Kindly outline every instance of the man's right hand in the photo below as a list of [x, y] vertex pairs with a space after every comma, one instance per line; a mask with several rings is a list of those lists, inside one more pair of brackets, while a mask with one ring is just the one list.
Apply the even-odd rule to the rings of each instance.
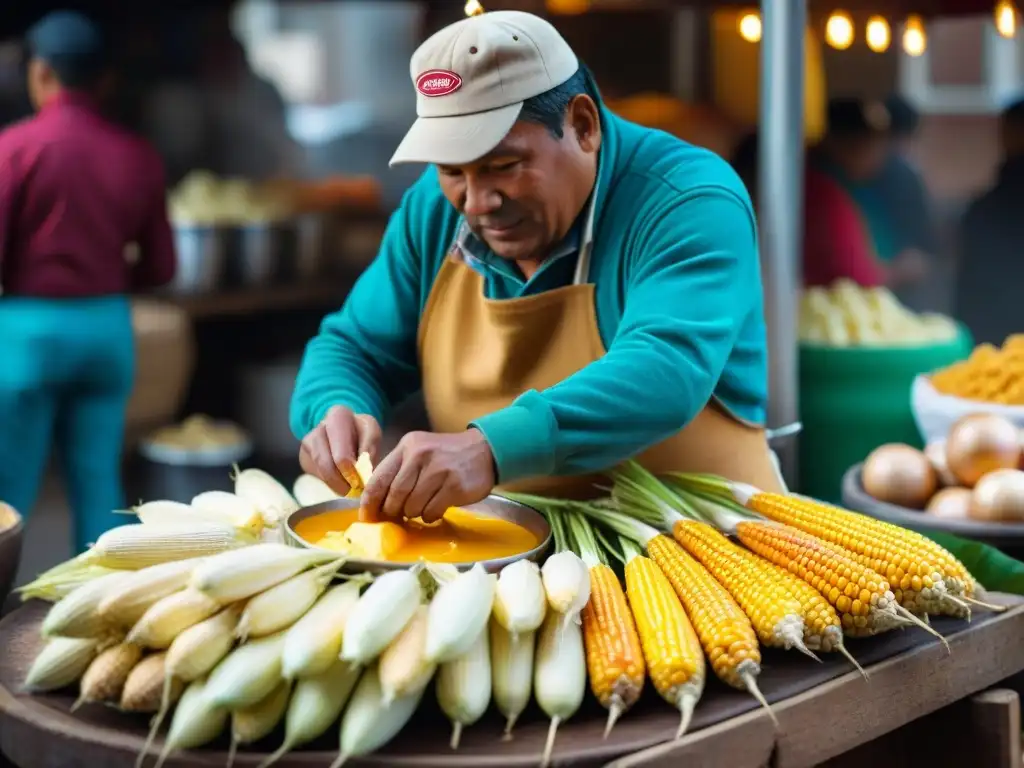
[[381, 436], [381, 428], [372, 416], [365, 414], [356, 414], [348, 408], [340, 405], [331, 408], [319, 425], [307, 434], [301, 443], [299, 460], [303, 471], [319, 478], [342, 497], [349, 492], [349, 484], [342, 473], [354, 474], [354, 466], [359, 454], [368, 452], [375, 463]]

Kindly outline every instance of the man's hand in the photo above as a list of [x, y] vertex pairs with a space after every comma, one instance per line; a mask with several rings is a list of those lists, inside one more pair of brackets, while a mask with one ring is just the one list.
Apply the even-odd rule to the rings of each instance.
[[489, 445], [480, 430], [470, 429], [462, 433], [450, 434], [416, 432], [405, 435], [396, 448], [376, 468], [362, 496], [362, 511], [366, 516], [420, 518], [429, 523], [440, 519], [449, 507], [474, 503], [486, 498], [496, 483], [494, 459]]
[[355, 473], [355, 463], [360, 453], [369, 452], [371, 460], [375, 459], [381, 437], [381, 429], [374, 417], [364, 414], [355, 414], [345, 406], [334, 406], [328, 412], [321, 423], [302, 439], [299, 459], [303, 471], [320, 478], [334, 491], [343, 497], [351, 488], [342, 473]]

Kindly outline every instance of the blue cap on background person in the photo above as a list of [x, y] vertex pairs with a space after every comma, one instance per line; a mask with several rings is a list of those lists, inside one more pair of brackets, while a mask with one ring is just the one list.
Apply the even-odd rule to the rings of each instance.
[[48, 63], [65, 87], [83, 87], [92, 85], [108, 64], [108, 51], [104, 33], [98, 24], [81, 12], [62, 10], [48, 14], [30, 28], [26, 37], [30, 55]]

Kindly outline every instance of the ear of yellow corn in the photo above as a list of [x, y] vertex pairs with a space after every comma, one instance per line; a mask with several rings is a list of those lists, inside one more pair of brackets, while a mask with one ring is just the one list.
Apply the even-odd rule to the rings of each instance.
[[379, 657], [378, 672], [385, 702], [389, 703], [395, 699], [405, 695], [417, 688], [424, 687], [428, 684], [437, 667], [436, 663], [428, 661], [426, 657], [426, 639], [428, 627], [428, 609], [426, 605], [420, 605], [411, 619], [395, 639], [387, 647]]
[[145, 657], [130, 671], [122, 692], [120, 707], [124, 712], [157, 713], [161, 706], [161, 701], [165, 698], [172, 703], [178, 700], [184, 687], [180, 681], [173, 681], [168, 696], [164, 697], [164, 689], [166, 678], [166, 653], [157, 653]]
[[224, 604], [253, 596], [283, 582], [308, 568], [337, 559], [337, 555], [327, 552], [291, 547], [284, 544], [262, 543], [234, 552], [226, 552], [210, 558], [195, 569], [192, 575], [191, 586]]
[[128, 629], [140, 620], [148, 609], [158, 601], [186, 587], [192, 572], [199, 563], [203, 562], [203, 558], [194, 558], [151, 566], [131, 573], [118, 584], [110, 589], [98, 605], [98, 613], [106, 622]]
[[288, 630], [285, 641], [282, 662], [282, 674], [287, 679], [310, 677], [326, 672], [338, 660], [342, 643], [342, 635], [349, 616], [358, 600], [361, 586], [361, 581], [349, 581], [333, 586], [315, 603], [311, 609]]
[[142, 654], [141, 647], [128, 643], [121, 643], [103, 651], [89, 664], [80, 681], [80, 696], [72, 708], [74, 712], [81, 704], [110, 701], [119, 701], [125, 684], [131, 671], [140, 661]]
[[79, 679], [97, 655], [99, 640], [95, 638], [84, 639], [60, 637], [54, 637], [48, 641], [34, 660], [24, 683], [24, 689], [33, 692], [45, 692], [59, 689], [69, 685]]
[[343, 564], [344, 560], [338, 560], [299, 574], [251, 598], [247, 605], [237, 628], [237, 634], [242, 639], [266, 636], [286, 629], [304, 616], [325, 590]]
[[283, 745], [260, 764], [259, 768], [268, 768], [291, 750], [319, 738], [340, 716], [360, 676], [360, 671], [346, 662], [335, 659], [331, 667], [315, 676], [300, 679], [296, 682], [285, 718], [285, 736]]
[[190, 627], [214, 615], [220, 608], [220, 604], [205, 594], [194, 589], [186, 588], [164, 598], [152, 605], [130, 631], [127, 640], [143, 647], [160, 650], [167, 649], [179, 634]]

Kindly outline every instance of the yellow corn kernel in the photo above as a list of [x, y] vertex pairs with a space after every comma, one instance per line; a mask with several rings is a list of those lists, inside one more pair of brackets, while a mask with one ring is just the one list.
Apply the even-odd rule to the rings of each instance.
[[121, 643], [101, 652], [90, 664], [83, 675], [80, 684], [80, 695], [73, 707], [72, 712], [83, 704], [88, 703], [111, 701], [119, 701], [129, 674], [142, 658], [142, 651], [139, 646], [128, 643]]
[[599, 563], [590, 568], [591, 595], [581, 614], [588, 672], [593, 693], [603, 707], [609, 710], [609, 729], [621, 713], [633, 706], [641, 694], [645, 675], [643, 652], [634, 617], [630, 611], [626, 596], [614, 572], [606, 565]]
[[628, 561], [625, 568], [626, 590], [646, 663], [652, 682], [659, 694], [669, 703], [680, 710], [682, 717], [677, 735], [682, 735], [689, 723], [693, 710], [703, 691], [705, 676], [705, 662], [697, 635], [669, 581], [655, 563], [643, 556], [635, 556]]
[[[142, 659], [130, 672], [125, 682], [121, 696], [120, 709], [127, 712], [156, 713], [161, 709], [161, 702], [165, 700], [166, 660], [166, 653], [156, 653]], [[168, 704], [176, 702], [185, 688], [180, 680], [172, 679], [166, 697]]]

